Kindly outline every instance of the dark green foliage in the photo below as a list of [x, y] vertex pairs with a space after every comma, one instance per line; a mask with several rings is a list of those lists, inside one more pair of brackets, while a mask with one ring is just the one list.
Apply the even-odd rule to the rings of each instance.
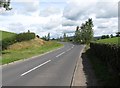
[[109, 35], [103, 35], [102, 34], [101, 39], [104, 39], [109, 38]]
[[90, 43], [90, 49], [93, 55], [97, 57], [105, 64], [112, 68], [116, 74], [116, 76], [117, 74], [119, 78], [120, 77], [119, 73], [120, 75], [120, 46], [116, 44], [109, 44], [95, 43]]
[[117, 32], [116, 35], [116, 37], [120, 37], [120, 32]]
[[30, 40], [35, 38], [35, 33], [21, 33], [16, 36], [16, 40], [19, 42], [23, 41]]
[[0, 0], [0, 7], [2, 7], [6, 9], [7, 10], [11, 10], [13, 8], [10, 8], [10, 0], [5, 1], [7, 0]]
[[93, 28], [93, 23], [92, 19], [89, 18], [85, 23], [81, 23], [83, 24], [79, 27], [78, 25], [75, 32], [75, 35], [74, 42], [79, 43], [84, 43], [89, 44], [91, 40], [92, 42], [93, 38], [93, 30], [92, 26]]
[[3, 39], [4, 40], [0, 41], [1, 43], [0, 44], [3, 44], [1, 45], [3, 50], [6, 49], [7, 49], [8, 46], [13, 44], [17, 42], [16, 39], [16, 35]]
[[1, 41], [0, 40], [1, 44], [0, 42], [1, 45], [0, 46], [2, 46], [3, 51], [5, 48], [6, 50], [8, 46], [13, 44], [17, 42], [25, 41], [30, 40], [35, 38], [35, 33], [19, 33], [21, 34], [17, 34], [13, 36], [6, 38]]

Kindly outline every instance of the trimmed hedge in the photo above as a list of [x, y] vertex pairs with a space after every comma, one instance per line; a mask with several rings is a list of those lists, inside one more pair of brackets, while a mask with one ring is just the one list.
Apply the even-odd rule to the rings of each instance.
[[21, 34], [17, 34], [16, 39], [18, 42], [30, 40], [35, 38], [35, 33], [19, 33]]
[[1, 41], [0, 40], [1, 47], [2, 45], [2, 50], [7, 49], [8, 46], [13, 44], [17, 42], [16, 40], [16, 36], [12, 36], [7, 38], [6, 38]]
[[120, 75], [120, 46], [116, 44], [117, 45], [113, 44], [115, 45], [111, 44], [105, 44], [92, 42], [91, 44], [90, 42], [90, 49], [92, 54], [97, 57], [107, 65], [108, 65], [116, 72], [117, 72], [118, 75]]
[[2, 46], [2, 50], [8, 49], [7, 48], [8, 46], [13, 44], [17, 42], [25, 41], [30, 40], [35, 38], [35, 33], [21, 33], [19, 34], [15, 34], [17, 35], [7, 38], [6, 38], [1, 41], [0, 42], [0, 46]]

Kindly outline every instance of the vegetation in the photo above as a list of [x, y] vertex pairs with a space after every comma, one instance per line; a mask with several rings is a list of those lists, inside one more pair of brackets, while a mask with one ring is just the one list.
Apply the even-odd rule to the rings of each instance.
[[2, 51], [2, 58], [1, 60], [2, 64], [5, 64], [19, 60], [24, 59], [31, 58], [29, 57], [35, 56], [41, 54], [42, 54], [51, 50], [55, 50], [54, 49], [64, 46], [62, 44], [55, 42], [48, 41], [46, 42], [42, 40], [37, 38], [38, 39], [33, 39], [28, 41], [24, 41], [22, 42], [16, 43], [10, 46], [9, 47], [7, 50]]
[[47, 37], [46, 35], [43, 37], [42, 38], [43, 40], [48, 41], [50, 40], [50, 33], [48, 33]]
[[87, 57], [90, 61], [93, 69], [98, 80], [99, 87], [100, 86], [107, 86], [105, 87], [109, 86], [113, 87], [114, 86], [120, 86], [119, 83], [120, 83], [120, 79], [118, 75], [117, 76], [115, 72], [114, 74], [114, 70], [113, 72], [110, 67], [109, 67], [104, 63], [102, 63], [104, 62], [99, 59], [101, 58], [96, 57], [91, 51], [89, 48], [87, 48], [85, 53], [87, 56]]
[[96, 41], [96, 42], [100, 43], [113, 44], [119, 44], [120, 46], [120, 37], [115, 37], [113, 38], [101, 39]]
[[2, 7], [6, 9], [7, 10], [11, 10], [13, 8], [10, 8], [10, 0], [0, 0], [0, 7]]
[[0, 46], [2, 46], [2, 49], [7, 49], [8, 46], [16, 42], [16, 38], [15, 37], [17, 34], [9, 32], [1, 31], [0, 31], [2, 35], [2, 37], [0, 41]]
[[0, 30], [1, 35], [2, 34], [1, 38], [3, 41], [3, 39], [11, 37], [16, 35], [16, 33], [9, 32], [3, 31]]
[[93, 38], [93, 28], [92, 30], [93, 24], [92, 19], [88, 19], [88, 21], [87, 21], [80, 26], [82, 27], [77, 26], [75, 33], [75, 35], [74, 42], [79, 43], [84, 43], [89, 44], [90, 42]]
[[19, 42], [23, 41], [30, 40], [35, 38], [35, 33], [31, 33], [27, 32], [28, 33], [21, 33], [16, 35], [16, 41]]
[[120, 37], [113, 37], [115, 38], [110, 38], [98, 40], [95, 42], [91, 42], [90, 45], [90, 49], [85, 52], [88, 54], [88, 59], [89, 57], [92, 64], [96, 74], [99, 80], [99, 83], [100, 81], [102, 85], [107, 86], [120, 86], [119, 84], [120, 80], [120, 58], [119, 60], [120, 54], [119, 56], [120, 50], [120, 45], [119, 41]]
[[2, 42], [0, 44], [3, 44], [1, 45], [3, 50], [7, 49], [7, 47], [17, 42], [19, 42], [27, 40], [34, 39], [35, 37], [35, 33], [28, 33], [30, 32], [24, 33], [16, 34], [8, 32], [3, 32], [2, 34], [3, 38], [0, 42]]
[[101, 39], [105, 39], [111, 37], [108, 35], [103, 35], [102, 34]]

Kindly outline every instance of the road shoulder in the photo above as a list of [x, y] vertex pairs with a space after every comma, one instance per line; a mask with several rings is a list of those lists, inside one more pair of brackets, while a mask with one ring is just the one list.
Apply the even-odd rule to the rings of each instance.
[[87, 59], [84, 53], [85, 51], [84, 52], [85, 45], [83, 49], [80, 53], [80, 56], [77, 62], [75, 71], [73, 79], [72, 86], [97, 86], [97, 80], [95, 76], [94, 72], [90, 63], [88, 59], [88, 57]]

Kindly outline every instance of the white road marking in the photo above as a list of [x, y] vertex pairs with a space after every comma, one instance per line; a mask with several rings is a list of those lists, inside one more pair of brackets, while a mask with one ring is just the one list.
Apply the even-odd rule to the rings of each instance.
[[66, 52], [63, 52], [58, 55], [55, 57], [58, 57], [64, 54]]
[[20, 75], [23, 76], [36, 69], [50, 62], [52, 60], [49, 60], [39, 65], [28, 71]]
[[67, 52], [63, 52], [56, 56], [57, 57], [58, 57], [71, 50], [74, 46], [74, 44], [72, 47], [67, 50], [65, 51]]
[[67, 50], [67, 52], [71, 50], [71, 48]]

